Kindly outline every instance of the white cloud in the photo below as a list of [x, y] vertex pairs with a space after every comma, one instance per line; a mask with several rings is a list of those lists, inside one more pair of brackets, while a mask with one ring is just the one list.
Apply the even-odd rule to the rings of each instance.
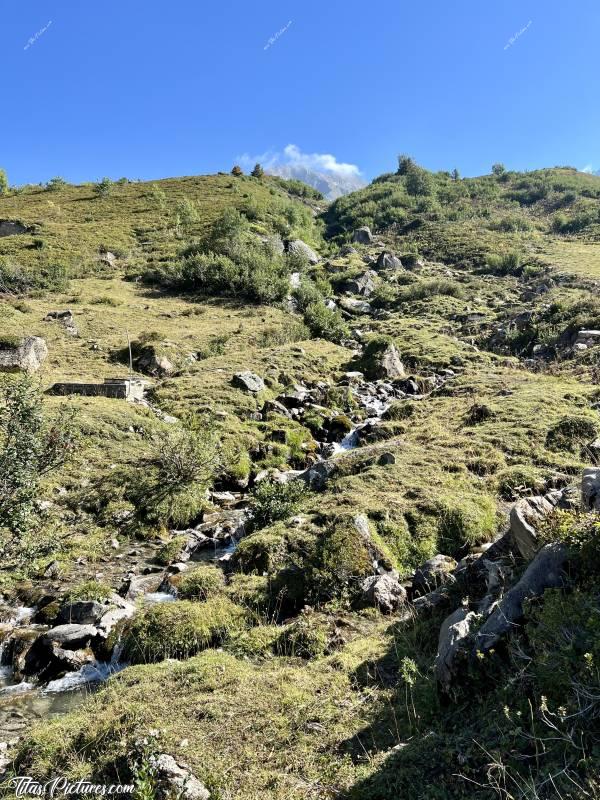
[[257, 162], [262, 164], [264, 168], [270, 169], [277, 165], [286, 165], [297, 166], [328, 173], [342, 177], [360, 177], [360, 171], [357, 165], [337, 161], [335, 155], [323, 153], [303, 153], [299, 147], [293, 144], [288, 144], [282, 152], [268, 151], [260, 155], [252, 156], [245, 154], [239, 158], [240, 163], [247, 167]]
[[594, 169], [592, 164], [589, 164], [584, 167], [583, 167], [581, 171], [585, 173], [592, 174], [593, 174]]

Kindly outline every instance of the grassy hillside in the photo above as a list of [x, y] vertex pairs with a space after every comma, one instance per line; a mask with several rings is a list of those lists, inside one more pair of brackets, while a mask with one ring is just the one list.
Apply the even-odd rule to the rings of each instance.
[[[547, 532], [575, 544], [572, 592], [553, 591], [534, 603], [513, 636], [479, 663], [467, 665], [454, 695], [441, 693], [433, 672], [440, 624], [458, 606], [473, 607], [479, 585], [452, 583], [443, 604], [422, 614], [408, 603], [389, 617], [364, 602], [361, 586], [378, 561], [408, 585], [422, 562], [438, 553], [473, 564], [488, 544], [506, 531], [508, 510], [517, 499], [579, 483], [581, 470], [597, 458], [591, 444], [600, 434], [600, 347], [574, 348], [580, 329], [600, 327], [600, 178], [561, 168], [519, 174], [504, 171], [474, 179], [428, 172], [403, 159], [399, 170], [328, 206], [288, 181], [219, 175], [94, 187], [29, 187], [0, 198], [0, 220], [20, 221], [30, 231], [0, 238], [0, 341], [42, 336], [50, 353], [35, 378], [43, 392], [59, 381], [96, 381], [129, 374], [127, 341], [132, 341], [134, 375], [149, 381], [148, 407], [98, 397], [43, 397], [47, 418], [73, 411], [78, 443], [72, 458], [40, 483], [40, 497], [49, 500], [13, 561], [0, 568], [1, 589], [22, 603], [46, 591], [61, 597], [92, 579], [118, 589], [130, 557], [116, 558], [139, 547], [155, 548], [163, 565], [177, 560], [183, 531], [221, 511], [222, 492], [238, 492], [256, 513], [230, 561], [181, 578], [179, 601], [136, 616], [136, 661], [74, 713], [34, 728], [18, 745], [15, 770], [46, 779], [57, 772], [106, 781], [134, 776], [142, 800], [154, 797], [151, 756], [163, 751], [181, 757], [217, 798], [348, 798], [352, 800], [476, 800], [599, 797], [597, 581], [597, 525], [568, 515]], [[212, 467], [171, 486], [170, 469], [192, 441]], [[308, 469], [322, 458], [333, 467], [324, 486], [296, 492], [297, 480], [283, 484], [281, 472]], [[359, 445], [332, 458], [327, 447], [359, 425]], [[380, 356], [394, 347], [404, 367], [403, 376], [381, 374]], [[258, 392], [243, 391], [232, 377], [248, 369], [265, 381]], [[169, 362], [169, 370], [148, 375], [138, 355], [147, 351]], [[78, 336], [46, 318], [47, 311], [71, 309]], [[501, 567], [512, 582], [528, 564], [514, 553]], [[372, 227], [373, 242], [344, 248], [361, 225]], [[383, 251], [399, 256], [403, 265], [381, 270], [377, 263]], [[317, 251], [317, 259], [282, 244], [298, 238]], [[390, 401], [377, 420], [364, 393]], [[368, 270], [369, 295], [354, 290]], [[50, 587], [46, 567], [55, 560], [58, 574]], [[172, 650], [156, 638], [172, 629]], [[581, 711], [583, 685], [590, 696], [590, 710]]]

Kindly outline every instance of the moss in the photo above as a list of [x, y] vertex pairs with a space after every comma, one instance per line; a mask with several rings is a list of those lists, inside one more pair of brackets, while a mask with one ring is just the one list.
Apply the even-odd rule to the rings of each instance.
[[553, 450], [566, 450], [570, 452], [578, 453], [584, 445], [588, 444], [598, 435], [599, 427], [597, 420], [581, 415], [571, 415], [564, 417], [549, 430], [547, 436], [547, 446]]
[[186, 658], [202, 650], [227, 638], [232, 632], [242, 629], [245, 624], [245, 611], [226, 597], [215, 597], [201, 603], [192, 602], [187, 600], [158, 604], [143, 611], [135, 617], [125, 639], [124, 658], [134, 663], [143, 663], [159, 661], [169, 658]]
[[77, 585], [70, 591], [68, 597], [70, 601], [103, 601], [108, 599], [114, 592], [113, 588], [108, 584], [104, 582], [95, 580], [88, 580]]
[[224, 585], [224, 578], [222, 570], [216, 567], [207, 565], [202, 565], [173, 577], [171, 580], [177, 590], [178, 598], [185, 600], [206, 600], [223, 592]]
[[282, 526], [276, 526], [270, 529], [256, 533], [243, 539], [239, 544], [233, 556], [233, 564], [243, 572], [273, 572], [284, 565], [287, 551], [285, 532]]
[[511, 500], [517, 499], [519, 496], [542, 491], [545, 485], [539, 471], [529, 465], [517, 464], [500, 471], [496, 477], [498, 490], [501, 496], [506, 499]]
[[225, 649], [239, 657], [248, 658], [254, 660], [260, 660], [273, 657], [276, 653], [281, 634], [281, 627], [277, 625], [258, 625], [248, 630], [236, 632], [230, 638], [225, 645]]
[[474, 496], [470, 498], [450, 498], [443, 500], [439, 503], [438, 534], [438, 543], [442, 552], [449, 555], [458, 554], [463, 548], [486, 542], [492, 539], [497, 527], [497, 512], [496, 505], [490, 497], [482, 496]]
[[327, 631], [311, 613], [302, 615], [296, 620], [285, 627], [278, 638], [276, 645], [276, 650], [278, 654], [297, 658], [312, 659], [323, 655], [326, 649], [328, 640]]

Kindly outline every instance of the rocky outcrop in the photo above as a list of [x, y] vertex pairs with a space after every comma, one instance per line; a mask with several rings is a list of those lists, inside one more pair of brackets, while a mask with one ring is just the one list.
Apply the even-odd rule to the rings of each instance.
[[19, 221], [9, 220], [0, 220], [0, 237], [23, 234], [28, 233], [29, 229]]
[[437, 653], [434, 664], [434, 670], [435, 676], [441, 688], [447, 692], [456, 677], [458, 654], [462, 653], [465, 658], [467, 654], [465, 644], [478, 617], [474, 612], [470, 612], [467, 608], [461, 607], [448, 616], [442, 624], [439, 633]]
[[426, 595], [452, 579], [452, 573], [458, 563], [448, 555], [438, 554], [427, 561], [415, 572], [412, 582], [413, 593]]
[[353, 243], [364, 244], [369, 244], [373, 241], [373, 237], [370, 228], [367, 226], [363, 226], [353, 231], [352, 241]]
[[176, 797], [180, 800], [210, 800], [210, 793], [203, 783], [196, 778], [188, 767], [178, 762], [171, 756], [167, 754], [161, 754], [152, 758], [155, 773], [157, 780], [160, 800]]
[[391, 252], [383, 251], [378, 257], [375, 265], [375, 269], [380, 270], [397, 270], [403, 267], [401, 260]]
[[234, 374], [231, 383], [234, 387], [250, 393], [257, 393], [265, 389], [265, 383], [261, 377], [247, 370]]
[[318, 264], [321, 260], [319, 255], [308, 245], [300, 239], [289, 241], [286, 244], [286, 251], [299, 256], [307, 260], [309, 264], [314, 265]]
[[368, 298], [374, 291], [376, 286], [377, 276], [374, 271], [366, 271], [360, 275], [344, 282], [341, 289], [352, 294], [357, 294]]
[[372, 309], [371, 305], [366, 301], [348, 297], [343, 297], [339, 302], [340, 307], [348, 314], [354, 316], [358, 316], [370, 313]]
[[407, 595], [406, 591], [399, 581], [398, 572], [391, 572], [380, 575], [370, 576], [363, 581], [361, 585], [362, 595], [362, 601], [364, 605], [378, 608], [385, 613], [392, 613], [396, 611], [406, 603]]
[[541, 596], [546, 589], [566, 586], [566, 576], [564, 570], [569, 551], [565, 545], [554, 543], [541, 548], [519, 581], [502, 599], [477, 633], [473, 651], [484, 653], [495, 647], [501, 637], [515, 630], [517, 625], [524, 615], [524, 601]]
[[588, 468], [584, 470], [582, 480], [582, 506], [585, 511], [600, 511], [600, 468]]
[[0, 343], [0, 372], [20, 372], [33, 373], [37, 371], [48, 356], [48, 351], [46, 343], [43, 338], [35, 336], [25, 337], [20, 343], [13, 345], [4, 343]]
[[546, 495], [520, 499], [513, 507], [510, 514], [510, 529], [515, 543], [521, 555], [528, 560], [533, 558], [539, 547], [536, 527], [544, 517], [554, 509], [554, 505]]
[[139, 356], [135, 360], [136, 369], [145, 374], [154, 377], [167, 377], [173, 374], [175, 367], [166, 356], [157, 352], [154, 347], [150, 346], [143, 349]]

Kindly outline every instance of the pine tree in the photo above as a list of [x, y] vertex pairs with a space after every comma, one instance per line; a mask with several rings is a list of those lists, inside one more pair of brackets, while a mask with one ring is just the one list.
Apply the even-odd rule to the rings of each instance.
[[2, 169], [0, 169], [0, 195], [6, 194], [9, 190], [9, 186], [7, 177], [6, 172]]
[[238, 177], [244, 175], [243, 171], [239, 165], [234, 165], [234, 166], [231, 171], [231, 175]]
[[453, 181], [458, 181], [460, 178], [460, 174], [457, 168], [454, 168], [451, 174], [451, 177]]
[[260, 164], [261, 163], [256, 163], [251, 173], [252, 176], [261, 179], [264, 175], [264, 170]]

